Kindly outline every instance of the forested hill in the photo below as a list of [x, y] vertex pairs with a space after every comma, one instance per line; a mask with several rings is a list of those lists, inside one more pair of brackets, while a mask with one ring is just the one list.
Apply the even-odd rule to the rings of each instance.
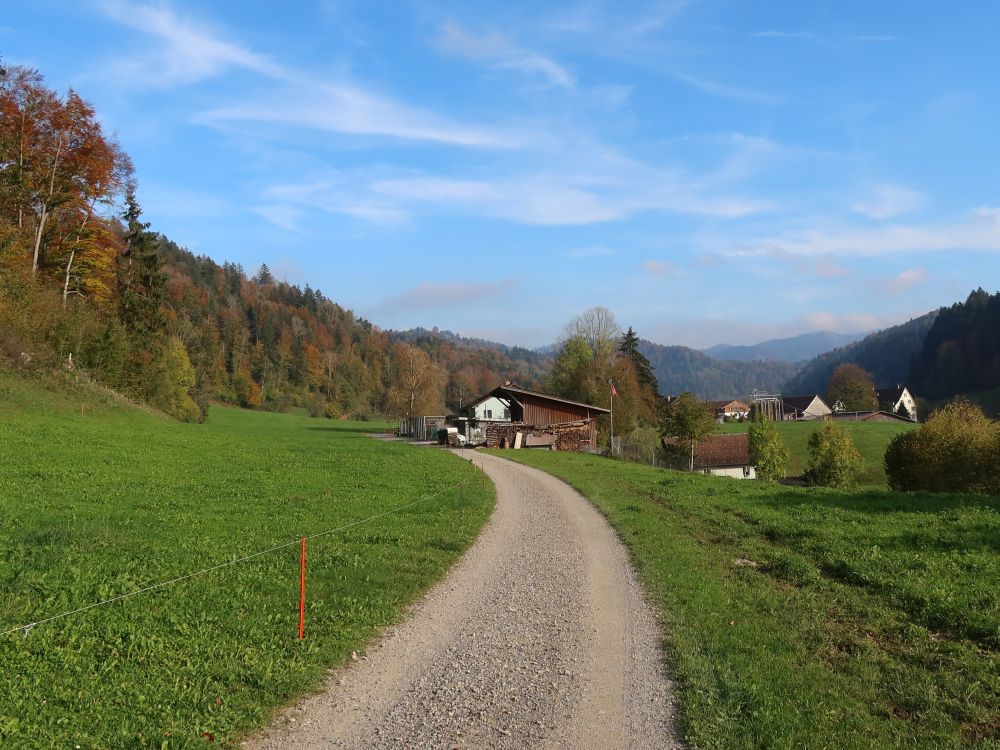
[[509, 378], [534, 386], [542, 372], [529, 351], [473, 345], [462, 338], [426, 332], [388, 333], [325, 297], [320, 291], [276, 281], [264, 267], [250, 279], [240, 266], [195, 255], [160, 237], [159, 253], [167, 273], [166, 298], [170, 330], [184, 342], [198, 376], [199, 390], [210, 398], [251, 407], [283, 408], [290, 405], [305, 405], [312, 413], [330, 416], [402, 413], [412, 394], [420, 411], [439, 412], [454, 408]]
[[640, 352], [650, 361], [661, 393], [675, 395], [687, 390], [704, 399], [723, 399], [745, 397], [754, 390], [778, 390], [797, 370], [797, 366], [789, 363], [770, 361], [728, 361], [716, 359], [696, 350], [681, 346], [666, 346], [642, 340], [639, 347]]
[[937, 314], [913, 363], [910, 379], [915, 392], [930, 400], [948, 399], [957, 395], [974, 394], [1000, 389], [1000, 293], [990, 295], [981, 288], [972, 293], [964, 303], [957, 303], [949, 308], [942, 308]]
[[784, 384], [783, 392], [789, 394], [824, 393], [833, 371], [840, 365], [846, 363], [856, 363], [871, 374], [877, 385], [884, 386], [907, 382], [912, 360], [920, 351], [938, 313], [935, 311], [901, 324], [871, 334], [859, 341], [823, 354], [808, 363]]

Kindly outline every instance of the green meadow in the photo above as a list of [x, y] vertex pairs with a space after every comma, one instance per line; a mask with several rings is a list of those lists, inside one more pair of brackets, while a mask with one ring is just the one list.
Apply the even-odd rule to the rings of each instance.
[[694, 748], [829, 748], [867, 750], [874, 748], [998, 748], [1000, 740], [1000, 497], [904, 494], [881, 491], [844, 492], [797, 488], [666, 471], [594, 456], [523, 450], [496, 453], [548, 471], [573, 485], [605, 514], [627, 545], [663, 621], [669, 664], [677, 682], [683, 731]]
[[[892, 438], [916, 426], [904, 423], [853, 422], [844, 420], [835, 422], [850, 434], [865, 462], [865, 469], [858, 481], [862, 487], [872, 489], [885, 488], [887, 484], [882, 461], [887, 447]], [[823, 426], [822, 420], [801, 422], [779, 422], [777, 426], [789, 453], [787, 476], [801, 476], [805, 471], [809, 460], [808, 441], [811, 434]], [[720, 432], [728, 434], [746, 432], [749, 428], [749, 422], [739, 423], [726, 423], [720, 426]]]
[[0, 373], [0, 632], [410, 504], [398, 512], [311, 541], [308, 547], [308, 597], [305, 640], [297, 641], [299, 554], [297, 544], [156, 591], [0, 637], [0, 748], [33, 748], [228, 747], [269, 719], [275, 709], [319, 687], [328, 668], [344, 662], [444, 573], [476, 535], [492, 508], [493, 489], [475, 468], [445, 452], [376, 441], [364, 434], [382, 426], [212, 407], [205, 425], [181, 424], [57, 379], [45, 389]]

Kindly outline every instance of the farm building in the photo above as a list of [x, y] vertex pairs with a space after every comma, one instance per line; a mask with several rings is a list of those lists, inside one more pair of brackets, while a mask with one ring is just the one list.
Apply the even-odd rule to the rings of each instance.
[[[695, 444], [694, 463], [695, 470], [710, 475], [742, 479], [752, 479], [756, 477], [755, 466], [751, 464], [749, 453], [749, 436], [746, 432], [736, 434], [719, 434], [711, 435]], [[676, 456], [675, 468], [687, 469], [689, 465], [686, 450], [676, 438], [664, 438], [664, 447], [668, 453]]]
[[[485, 394], [468, 406], [469, 415], [483, 413], [486, 426], [485, 442], [488, 447], [524, 447], [545, 446], [560, 449], [597, 448], [597, 435], [596, 418], [610, 413], [608, 409], [527, 390], [509, 382]], [[494, 417], [484, 417], [487, 411], [493, 412]], [[496, 413], [502, 414], [506, 418], [496, 419]]]
[[781, 397], [784, 420], [813, 420], [823, 418], [832, 414], [832, 410], [818, 394], [798, 396], [785, 396]]

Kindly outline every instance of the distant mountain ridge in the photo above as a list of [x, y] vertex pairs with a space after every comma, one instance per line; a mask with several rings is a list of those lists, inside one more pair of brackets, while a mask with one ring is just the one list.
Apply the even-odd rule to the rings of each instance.
[[648, 358], [653, 368], [661, 393], [674, 395], [688, 390], [703, 399], [710, 400], [747, 397], [754, 389], [772, 391], [777, 390], [798, 371], [799, 366], [791, 363], [774, 361], [741, 361], [717, 359], [701, 351], [682, 346], [667, 346], [640, 339], [639, 351]]
[[834, 349], [848, 345], [863, 338], [867, 333], [855, 333], [847, 334], [828, 331], [820, 331], [790, 337], [771, 339], [752, 345], [739, 345], [721, 344], [702, 350], [706, 354], [719, 360], [736, 361], [770, 360], [789, 363], [805, 362]]
[[871, 333], [858, 341], [822, 354], [809, 362], [785, 383], [782, 391], [787, 394], [825, 393], [832, 372], [840, 365], [846, 363], [856, 363], [870, 373], [878, 386], [885, 386], [907, 382], [913, 360], [922, 350], [926, 338], [939, 312], [934, 311], [902, 324]]

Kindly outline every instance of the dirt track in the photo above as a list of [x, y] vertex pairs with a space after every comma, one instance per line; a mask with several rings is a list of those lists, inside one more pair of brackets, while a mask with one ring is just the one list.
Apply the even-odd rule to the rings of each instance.
[[563, 483], [539, 471], [487, 455], [476, 454], [471, 458], [486, 471], [497, 487], [497, 508], [477, 542], [450, 573], [362, 658], [333, 674], [323, 692], [282, 713], [269, 731], [245, 744], [257, 750], [316, 748], [645, 748], [657, 750], [681, 746], [673, 731], [671, 686], [661, 667], [658, 626], [629, 565], [624, 547], [604, 520], [585, 499]]

